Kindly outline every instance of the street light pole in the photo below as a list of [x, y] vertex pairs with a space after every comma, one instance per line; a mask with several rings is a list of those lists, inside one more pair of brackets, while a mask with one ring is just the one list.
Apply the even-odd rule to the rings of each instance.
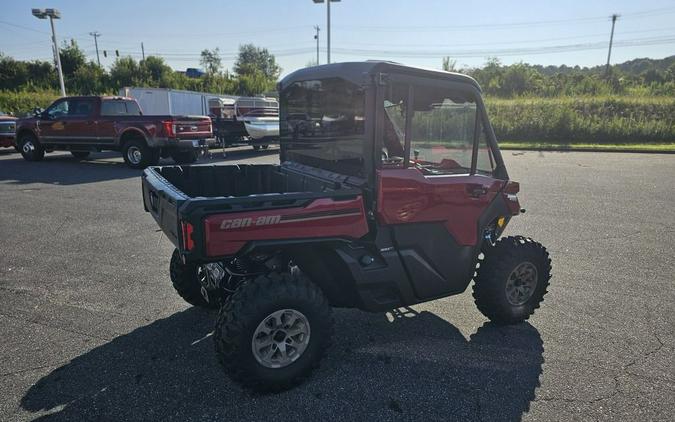
[[64, 81], [61, 62], [60, 57], [60, 53], [55, 32], [55, 27], [53, 21], [53, 16], [49, 16], [50, 23], [52, 32], [52, 39], [56, 54], [56, 58], [58, 70], [60, 84], [62, 96], [66, 96], [65, 86]]
[[32, 9], [32, 14], [36, 17], [40, 19], [45, 19], [49, 17], [52, 34], [52, 38], [53, 46], [59, 78], [60, 85], [62, 96], [66, 96], [65, 86], [60, 58], [60, 54], [59, 50], [55, 31], [55, 27], [53, 21], [55, 19], [60, 19], [61, 16], [59, 10], [50, 8], [48, 9]]

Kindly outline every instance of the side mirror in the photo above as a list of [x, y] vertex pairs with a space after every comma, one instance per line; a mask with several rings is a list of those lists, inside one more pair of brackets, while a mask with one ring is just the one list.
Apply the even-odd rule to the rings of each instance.
[[42, 118], [46, 117], [44, 115], [43, 109], [39, 108], [34, 108], [33, 111], [34, 116], [38, 118]]

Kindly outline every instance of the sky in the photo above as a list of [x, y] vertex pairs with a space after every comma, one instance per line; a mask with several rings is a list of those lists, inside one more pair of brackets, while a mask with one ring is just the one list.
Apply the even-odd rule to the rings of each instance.
[[[496, 57], [506, 64], [518, 62], [547, 65], [593, 66], [606, 63], [612, 14], [619, 14], [616, 25], [611, 62], [618, 63], [641, 57], [662, 58], [675, 54], [675, 0], [567, 0], [563, 1], [485, 0], [478, 2], [442, 0], [343, 0], [331, 3], [331, 61], [391, 60], [414, 66], [440, 68], [443, 56], [449, 56], [460, 67], [478, 67], [485, 63], [487, 57]], [[92, 31], [102, 33], [98, 40], [101, 64], [107, 68], [114, 62], [114, 51], [140, 59], [142, 42], [147, 55], [160, 55], [176, 70], [199, 66], [200, 50], [219, 48], [225, 69], [232, 69], [239, 44], [250, 43], [266, 48], [276, 56], [283, 76], [316, 60], [315, 24], [319, 26], [320, 64], [326, 63], [326, 4], [316, 4], [311, 0], [166, 0], [162, 1], [126, 0], [105, 1], [67, 0], [2, 0], [0, 19], [0, 53], [24, 60], [52, 60], [49, 22], [31, 16], [31, 7], [57, 8], [63, 17], [55, 23], [59, 41], [75, 39], [91, 61], [97, 59]]]

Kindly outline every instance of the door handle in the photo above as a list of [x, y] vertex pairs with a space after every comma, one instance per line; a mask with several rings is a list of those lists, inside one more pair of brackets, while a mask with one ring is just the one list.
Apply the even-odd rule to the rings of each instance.
[[489, 189], [481, 185], [477, 185], [471, 184], [467, 186], [467, 191], [470, 196], [474, 198], [478, 198], [483, 196], [487, 194]]

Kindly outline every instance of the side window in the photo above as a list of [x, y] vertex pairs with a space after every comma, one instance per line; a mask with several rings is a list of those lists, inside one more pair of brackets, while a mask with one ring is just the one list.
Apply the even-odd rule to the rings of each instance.
[[419, 86], [414, 89], [414, 113], [412, 117], [411, 138], [411, 162], [426, 174], [467, 174], [471, 172], [472, 157], [477, 110], [475, 102], [458, 92], [444, 89]]
[[93, 111], [94, 104], [92, 100], [84, 99], [75, 99], [67, 101], [68, 105], [68, 117], [85, 117], [91, 115]]
[[478, 144], [477, 156], [476, 171], [483, 174], [491, 175], [495, 167], [495, 161], [490, 148], [487, 142], [487, 136], [486, 129], [481, 121], [479, 125]]
[[126, 109], [125, 105], [123, 101], [115, 100], [104, 100], [101, 104], [101, 116], [111, 116], [126, 115]]
[[406, 112], [408, 92], [408, 84], [393, 83], [388, 86], [384, 101], [384, 117], [382, 137], [382, 144], [381, 159], [383, 164], [388, 167], [393, 166], [402, 165], [404, 161]]
[[69, 100], [62, 100], [51, 105], [45, 112], [51, 119], [59, 118], [68, 115], [69, 109]]

